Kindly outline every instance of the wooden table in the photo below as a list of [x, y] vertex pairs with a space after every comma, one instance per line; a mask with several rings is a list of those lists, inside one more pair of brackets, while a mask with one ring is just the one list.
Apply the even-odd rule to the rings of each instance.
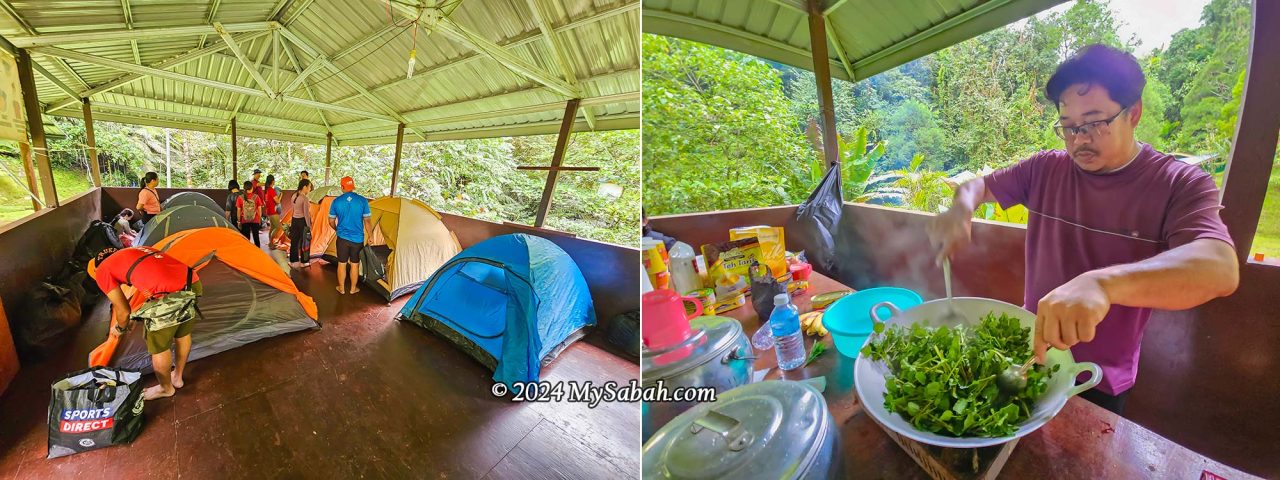
[[[1001, 472], [1001, 478], [1069, 478], [1074, 479], [1153, 478], [1200, 479], [1204, 470], [1229, 479], [1258, 478], [1199, 455], [1113, 413], [1080, 398], [1071, 398], [1054, 419], [1019, 442]], [[776, 369], [776, 353], [756, 351], [755, 370], [769, 369], [766, 380], [783, 378], [793, 380], [825, 376], [827, 385], [824, 395], [840, 432], [847, 478], [928, 478], [924, 471], [863, 411], [856, 397], [853, 379], [854, 359], [838, 354], [829, 336], [818, 341], [826, 344], [827, 352], [807, 367], [788, 372]], [[811, 288], [792, 299], [802, 314], [811, 310], [811, 296], [850, 288], [815, 272], [810, 278]], [[750, 303], [742, 307], [718, 315], [739, 319], [748, 335], [755, 333], [762, 325]], [[815, 341], [813, 337], [805, 337], [810, 350]]]

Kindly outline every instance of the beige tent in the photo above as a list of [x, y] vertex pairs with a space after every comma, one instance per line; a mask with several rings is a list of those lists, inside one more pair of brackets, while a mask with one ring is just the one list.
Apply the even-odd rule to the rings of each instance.
[[[362, 257], [361, 268], [365, 283], [379, 292], [389, 301], [413, 291], [441, 266], [462, 250], [455, 235], [446, 227], [438, 213], [421, 201], [397, 197], [384, 197], [371, 201], [370, 206], [374, 233], [369, 240], [370, 247]], [[332, 263], [336, 260], [336, 242], [331, 242], [323, 257]]]

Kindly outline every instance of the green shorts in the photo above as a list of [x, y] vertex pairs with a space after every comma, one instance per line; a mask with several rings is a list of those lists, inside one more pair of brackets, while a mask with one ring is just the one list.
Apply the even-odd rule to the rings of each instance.
[[[146, 332], [144, 336], [145, 341], [149, 354], [156, 355], [169, 351], [173, 343], [174, 339], [188, 336], [191, 334], [197, 319], [193, 319], [178, 325], [153, 332]], [[199, 280], [191, 285], [191, 290], [198, 295], [202, 295], [202, 285]]]

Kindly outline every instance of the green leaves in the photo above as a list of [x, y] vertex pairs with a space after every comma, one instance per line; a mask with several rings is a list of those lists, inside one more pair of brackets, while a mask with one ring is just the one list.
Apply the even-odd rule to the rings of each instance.
[[1002, 393], [995, 383], [995, 377], [1009, 366], [1024, 363], [1030, 356], [1030, 328], [1022, 328], [1019, 319], [1005, 315], [987, 314], [976, 327], [928, 328], [916, 324], [909, 327], [893, 326], [877, 333], [861, 352], [870, 359], [885, 362], [893, 373], [886, 378], [885, 408], [902, 416], [919, 430], [957, 437], [995, 437], [1011, 435], [1029, 416], [1035, 405], [1033, 400], [1045, 392], [1050, 373], [1041, 365], [1028, 372], [1028, 386], [1023, 392], [1011, 397]]

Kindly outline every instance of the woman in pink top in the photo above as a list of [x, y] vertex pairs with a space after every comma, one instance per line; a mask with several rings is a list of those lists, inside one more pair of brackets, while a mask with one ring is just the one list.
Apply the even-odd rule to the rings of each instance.
[[310, 267], [310, 248], [309, 244], [311, 224], [310, 211], [310, 205], [308, 195], [313, 189], [313, 185], [306, 178], [299, 181], [297, 192], [292, 197], [290, 233], [290, 241], [289, 260], [291, 266]]
[[161, 212], [161, 205], [156, 188], [158, 185], [158, 174], [155, 172], [147, 172], [142, 179], [142, 187], [138, 194], [138, 198], [136, 210], [142, 214], [141, 219], [145, 225], [151, 218]]

